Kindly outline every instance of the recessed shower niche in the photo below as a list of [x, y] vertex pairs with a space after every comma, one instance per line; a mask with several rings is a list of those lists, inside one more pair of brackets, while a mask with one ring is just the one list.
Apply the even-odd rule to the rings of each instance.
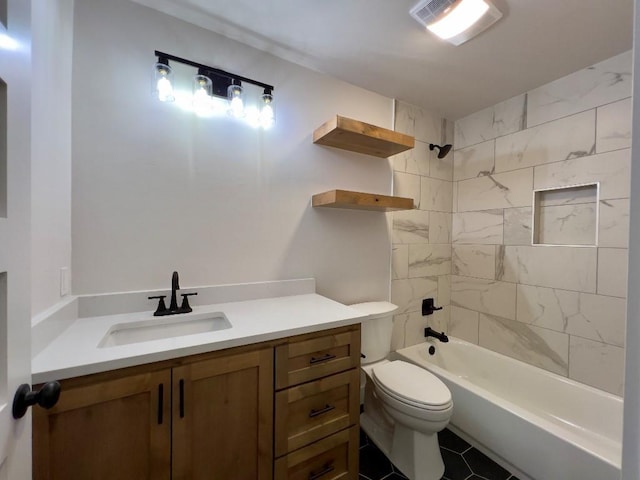
[[554, 188], [535, 190], [533, 201], [533, 232], [532, 245], [598, 246], [599, 199], [599, 183], [593, 183]]

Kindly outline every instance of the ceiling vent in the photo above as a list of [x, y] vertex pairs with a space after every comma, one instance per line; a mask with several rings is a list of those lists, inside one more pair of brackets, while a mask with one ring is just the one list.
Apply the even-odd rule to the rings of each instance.
[[489, 27], [502, 17], [502, 13], [488, 0], [422, 0], [410, 10], [410, 15], [434, 34], [454, 45], [459, 45], [474, 37]]

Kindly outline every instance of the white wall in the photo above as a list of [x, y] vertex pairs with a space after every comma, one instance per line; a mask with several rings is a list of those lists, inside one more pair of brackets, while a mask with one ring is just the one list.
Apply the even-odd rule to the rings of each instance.
[[32, 132], [32, 207], [32, 316], [60, 301], [60, 267], [71, 267], [71, 77], [73, 0], [50, 0], [46, 2], [33, 2], [33, 37]]
[[[307, 277], [316, 277], [319, 292], [342, 302], [389, 298], [390, 244], [385, 215], [371, 212], [312, 209], [309, 204], [312, 194], [335, 188], [390, 194], [392, 177], [389, 161], [313, 145], [311, 139], [313, 130], [336, 113], [392, 128], [392, 100], [305, 69], [210, 32], [124, 0], [109, 1], [89, 0], [76, 3], [73, 62], [73, 170], [72, 187], [73, 293], [78, 294], [168, 287], [171, 271], [179, 270], [183, 287], [190, 286]], [[277, 127], [263, 134], [228, 118], [200, 119], [172, 105], [159, 103], [150, 96], [150, 80], [156, 49], [275, 85]], [[183, 78], [184, 86], [190, 89], [190, 78]]]

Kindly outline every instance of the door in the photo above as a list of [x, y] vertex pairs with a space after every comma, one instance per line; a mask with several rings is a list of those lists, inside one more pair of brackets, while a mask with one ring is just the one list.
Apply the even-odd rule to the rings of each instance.
[[30, 260], [30, 104], [30, 62], [31, 36], [30, 32], [31, 2], [26, 0], [0, 0], [0, 480], [14, 480], [31, 478], [31, 417], [29, 413], [17, 421], [12, 418], [12, 402], [14, 393], [20, 384], [30, 383]]
[[198, 361], [173, 369], [173, 400], [172, 467], [174, 480], [232, 479], [272, 480], [273, 434], [273, 348], [264, 348], [259, 350], [221, 356], [217, 358]]
[[114, 479], [149, 480], [169, 480], [171, 476], [170, 468], [171, 448], [171, 369], [155, 370], [140, 367], [133, 373], [129, 370], [112, 372], [62, 381], [63, 392], [57, 404], [49, 410], [39, 408], [33, 412], [34, 434], [33, 448], [34, 480], [110, 480]]

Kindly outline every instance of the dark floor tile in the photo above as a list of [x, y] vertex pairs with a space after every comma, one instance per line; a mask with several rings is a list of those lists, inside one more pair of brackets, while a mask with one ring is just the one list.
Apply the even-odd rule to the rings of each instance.
[[369, 440], [368, 437], [365, 432], [361, 429], [360, 430], [360, 444], [359, 442], [360, 447], [363, 447], [368, 445], [369, 444]]
[[408, 480], [408, 476], [407, 478], [396, 466], [392, 464], [392, 466], [394, 473], [398, 474], [403, 479], [404, 479]]
[[447, 450], [441, 450], [442, 455], [445, 466], [444, 476], [451, 480], [466, 480], [473, 472], [471, 471], [461, 455]]
[[392, 464], [376, 446], [370, 443], [369, 445], [361, 449], [360, 452], [359, 472], [372, 480], [379, 480], [393, 472]]
[[386, 476], [385, 475], [384, 480], [406, 480], [406, 477], [395, 472], [394, 472], [388, 476]]
[[508, 480], [519, 480], [516, 476], [512, 475]]
[[473, 448], [462, 454], [474, 474], [481, 476], [489, 480], [507, 480], [512, 475], [508, 471], [499, 465], [476, 449]]
[[446, 428], [439, 432], [438, 435], [439, 445], [453, 451], [458, 453], [462, 453], [470, 448], [470, 444]]

